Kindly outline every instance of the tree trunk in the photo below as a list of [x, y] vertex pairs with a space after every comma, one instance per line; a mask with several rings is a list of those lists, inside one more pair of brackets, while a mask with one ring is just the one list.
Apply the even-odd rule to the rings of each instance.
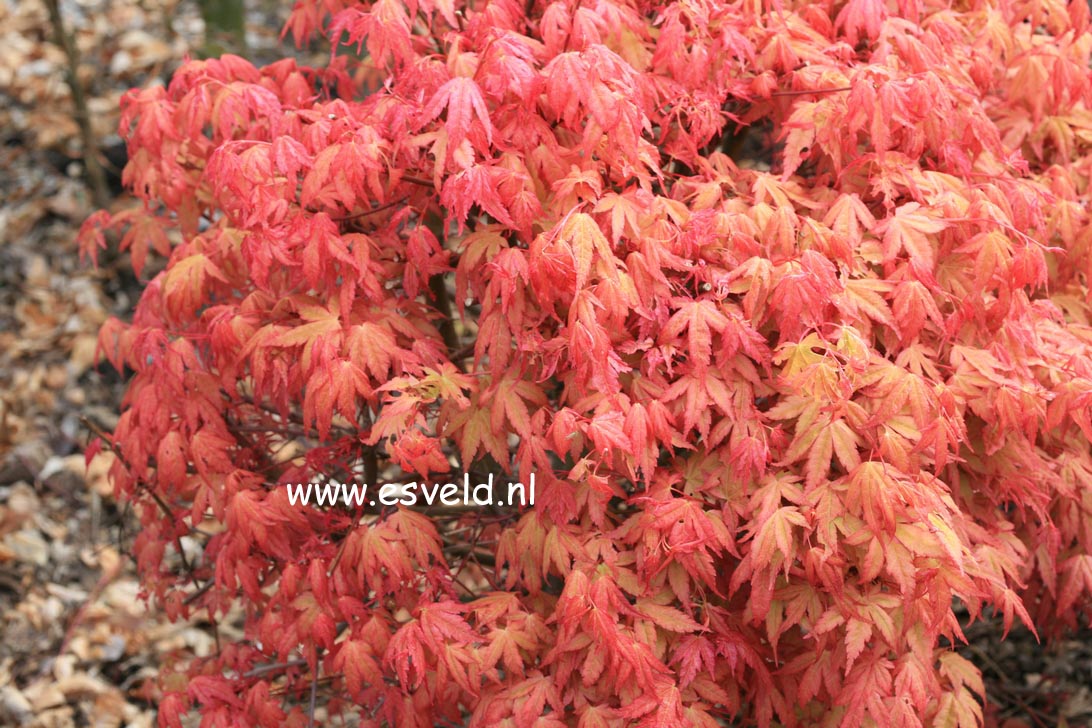
[[202, 17], [205, 23], [205, 45], [201, 53], [206, 57], [220, 56], [224, 53], [245, 54], [246, 49], [245, 26], [245, 7], [244, 0], [198, 0]]

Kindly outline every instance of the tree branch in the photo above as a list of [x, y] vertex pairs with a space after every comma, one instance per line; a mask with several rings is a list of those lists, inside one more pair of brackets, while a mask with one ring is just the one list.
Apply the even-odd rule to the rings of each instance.
[[103, 169], [98, 159], [98, 145], [91, 126], [90, 116], [83, 87], [79, 80], [78, 71], [80, 60], [79, 52], [72, 37], [65, 27], [58, 0], [44, 0], [50, 17], [55, 44], [63, 50], [67, 59], [66, 78], [72, 94], [75, 119], [79, 128], [83, 150], [83, 158], [87, 180], [90, 187], [94, 203], [99, 208], [107, 208], [111, 199]]

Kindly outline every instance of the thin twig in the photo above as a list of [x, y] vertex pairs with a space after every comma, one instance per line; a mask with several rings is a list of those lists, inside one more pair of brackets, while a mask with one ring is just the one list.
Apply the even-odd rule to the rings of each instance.
[[403, 197], [399, 199], [362, 212], [349, 215], [330, 218], [335, 222], [343, 222], [352, 220], [371, 215], [388, 209], [404, 203], [408, 201], [409, 197]]
[[316, 705], [318, 680], [318, 672], [316, 669], [312, 674], [312, 678], [309, 705], [308, 722], [308, 728], [314, 728], [314, 717]]
[[294, 659], [284, 662], [272, 663], [256, 667], [244, 673], [242, 677], [247, 678], [257, 677], [268, 673], [307, 665], [306, 661], [302, 659]]
[[851, 86], [846, 86], [842, 87], [817, 89], [787, 90], [772, 91], [770, 96], [790, 96], [816, 94], [840, 92], [853, 90]]
[[186, 605], [190, 605], [196, 601], [212, 587], [214, 582], [210, 580], [194, 592], [185, 598], [183, 603]]

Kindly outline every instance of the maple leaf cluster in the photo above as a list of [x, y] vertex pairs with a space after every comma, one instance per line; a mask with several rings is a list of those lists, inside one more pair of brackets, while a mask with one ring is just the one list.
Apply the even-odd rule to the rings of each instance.
[[[167, 87], [131, 91], [122, 102], [128, 185], [146, 203], [141, 210], [91, 218], [81, 240], [91, 255], [117, 230], [139, 277], [150, 255], [167, 262], [148, 282], [130, 322], [110, 321], [100, 336], [106, 358], [133, 375], [113, 439], [116, 491], [142, 506], [135, 551], [148, 593], [174, 616], [241, 614], [243, 637], [165, 677], [160, 725], [180, 727], [184, 711], [199, 711], [203, 726], [308, 724], [316, 707], [369, 726], [656, 727], [697, 726], [980, 726], [982, 677], [954, 648], [967, 622], [994, 613], [1054, 636], [1092, 613], [1092, 221], [1088, 212], [1092, 143], [1089, 10], [1085, 1], [1037, 0], [734, 0], [301, 0], [285, 29], [300, 42], [320, 33], [342, 48], [320, 69], [284, 60], [259, 69], [236, 56], [186, 63]], [[303, 508], [289, 504], [283, 482], [455, 479], [460, 473], [537, 478], [534, 508]]]

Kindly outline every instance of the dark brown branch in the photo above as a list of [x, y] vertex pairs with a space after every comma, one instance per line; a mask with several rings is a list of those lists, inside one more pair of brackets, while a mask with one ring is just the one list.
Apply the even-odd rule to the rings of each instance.
[[435, 187], [434, 183], [424, 179], [408, 175], [402, 175], [399, 179], [399, 181], [403, 181], [431, 188]]
[[852, 90], [851, 86], [828, 88], [816, 89], [788, 90], [771, 91], [771, 96], [778, 96], [776, 97], [803, 95], [830, 93], [848, 91]]
[[[343, 216], [331, 217], [331, 220], [335, 222], [344, 222], [357, 219], [381, 212], [407, 202], [410, 197], [404, 197], [390, 202], [361, 212]], [[313, 213], [320, 212], [317, 210], [313, 210], [308, 208], [307, 211]]]
[[453, 363], [466, 359], [474, 354], [476, 347], [476, 341], [467, 344], [450, 355], [450, 358]]
[[45, 0], [52, 26], [54, 41], [64, 52], [67, 59], [66, 78], [72, 94], [75, 119], [79, 127], [83, 149], [83, 159], [87, 178], [95, 205], [101, 209], [109, 206], [110, 196], [104, 172], [98, 158], [98, 145], [91, 126], [91, 120], [83, 87], [79, 80], [78, 71], [80, 60], [79, 52], [72, 37], [65, 27], [58, 0]]
[[495, 555], [484, 549], [471, 544], [459, 543], [443, 547], [442, 551], [447, 555], [464, 557], [461, 562], [460, 567], [454, 572], [456, 576], [461, 572], [469, 557], [473, 557], [474, 561], [487, 564], [491, 566], [495, 566]]
[[443, 316], [439, 328], [445, 344], [449, 353], [449, 357], [456, 366], [461, 368], [457, 355], [460, 349], [458, 337], [454, 325], [454, 313], [451, 300], [447, 290], [446, 280], [444, 274], [438, 274], [431, 277], [429, 283], [430, 289], [435, 299], [436, 307]]

